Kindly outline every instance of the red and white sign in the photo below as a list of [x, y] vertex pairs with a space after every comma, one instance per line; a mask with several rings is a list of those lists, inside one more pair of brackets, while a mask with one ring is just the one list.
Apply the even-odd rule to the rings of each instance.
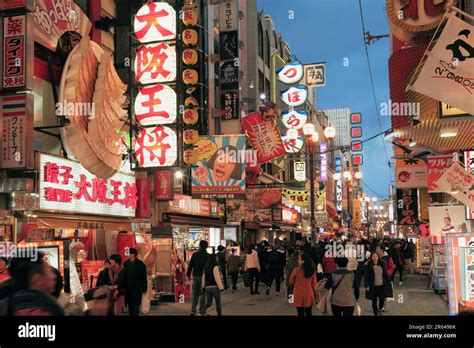
[[299, 110], [288, 110], [281, 113], [281, 119], [285, 127], [289, 129], [293, 128], [298, 130], [299, 129], [303, 128], [307, 121], [307, 115], [305, 111]]
[[146, 128], [141, 131], [138, 136], [135, 143], [134, 150], [135, 155], [139, 163], [139, 166], [143, 168], [154, 167], [162, 167], [171, 166], [177, 161], [177, 137], [175, 131], [168, 127], [158, 126], [156, 127]]
[[40, 209], [79, 213], [134, 217], [138, 198], [134, 176], [119, 173], [115, 174], [111, 179], [105, 180], [100, 179], [90, 173], [77, 162], [45, 154], [40, 154], [39, 169], [39, 183]]
[[5, 10], [9, 9], [22, 8], [26, 6], [26, 0], [0, 0], [0, 10]]
[[176, 37], [176, 13], [172, 6], [163, 2], [149, 2], [140, 8], [135, 16], [134, 25], [135, 36], [142, 43], [171, 40]]
[[299, 86], [291, 87], [282, 91], [282, 95], [281, 99], [287, 106], [292, 107], [297, 107], [302, 105], [306, 102], [308, 95], [308, 91], [306, 86], [300, 85]]
[[144, 126], [167, 124], [175, 123], [177, 116], [177, 101], [176, 92], [170, 87], [166, 85], [159, 84], [151, 86], [143, 87], [139, 92], [135, 100], [135, 113], [137, 121]]
[[208, 217], [215, 215], [211, 211], [211, 205], [209, 200], [199, 199], [194, 199], [189, 196], [178, 194], [176, 194], [173, 201], [170, 202], [169, 211], [178, 212], [193, 215], [207, 216]]
[[285, 84], [289, 85], [298, 83], [303, 77], [304, 69], [303, 65], [301, 63], [297, 62], [293, 62], [284, 66], [284, 67], [278, 70], [277, 71], [278, 80]]
[[351, 124], [360, 124], [362, 121], [362, 117], [361, 113], [353, 113], [350, 115], [351, 119]]
[[445, 173], [446, 169], [450, 167], [452, 163], [453, 155], [443, 155], [441, 156], [432, 156], [428, 157], [427, 161], [428, 181], [428, 191], [431, 192], [441, 192], [436, 190], [434, 183]]
[[290, 139], [285, 135], [286, 136], [282, 136], [283, 145], [284, 145], [285, 152], [290, 154], [299, 153], [303, 147], [304, 143], [303, 137], [300, 136], [296, 139]]
[[2, 130], [2, 155], [1, 168], [5, 169], [10, 168], [22, 168], [26, 166], [25, 155], [26, 157], [26, 135], [25, 137], [27, 120], [26, 109], [26, 94], [20, 95], [6, 96], [0, 99], [3, 100], [1, 112]]
[[4, 40], [3, 43], [3, 73], [2, 82], [3, 88], [16, 88], [26, 86], [26, 72], [25, 65], [26, 47], [25, 43], [26, 35], [26, 15], [18, 15], [20, 16], [5, 17], [3, 23]]
[[358, 138], [362, 137], [362, 127], [352, 127], [351, 130], [351, 137], [354, 138]]
[[265, 163], [267, 162], [285, 155], [285, 150], [282, 139], [274, 121], [270, 120], [264, 120], [258, 112], [255, 112], [242, 119], [242, 127], [244, 131], [246, 131], [251, 141], [253, 149], [257, 152], [258, 163]]
[[289, 208], [285, 207], [282, 207], [282, 222], [292, 224], [296, 224], [298, 221], [299, 212], [294, 209]]
[[143, 45], [138, 51], [136, 55], [135, 66], [136, 79], [142, 84], [150, 84], [155, 83], [171, 82], [175, 80], [177, 68], [176, 63], [176, 48], [173, 46], [169, 46], [165, 43], [160, 43], [156, 44]]
[[140, 219], [151, 219], [151, 179], [136, 179], [137, 194], [138, 198], [136, 210], [135, 218]]
[[173, 178], [171, 170], [158, 170], [154, 172], [154, 199], [161, 201], [168, 201], [173, 199]]

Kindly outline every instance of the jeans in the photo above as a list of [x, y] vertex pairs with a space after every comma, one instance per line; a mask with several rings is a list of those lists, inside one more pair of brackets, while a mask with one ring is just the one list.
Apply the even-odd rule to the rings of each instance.
[[297, 307], [297, 310], [298, 316], [312, 316], [312, 307]]
[[[384, 287], [383, 285], [381, 286], [375, 286], [372, 301], [372, 306], [374, 315], [379, 315], [379, 310], [381, 310], [384, 306], [384, 302], [385, 298], [384, 293]], [[377, 302], [379, 302], [379, 304], [377, 307]]]
[[404, 266], [402, 265], [396, 265], [391, 278], [392, 282], [393, 282], [395, 278], [395, 274], [397, 271], [398, 269], [400, 277], [400, 279], [399, 277], [401, 283], [403, 280], [403, 272]]
[[354, 308], [355, 306], [348, 307], [344, 307], [335, 305], [331, 305], [333, 314], [333, 316], [337, 317], [344, 316], [353, 316]]
[[233, 290], [237, 290], [237, 286], [238, 274], [240, 273], [236, 272], [238, 273], [230, 273], [230, 274], [232, 281], [232, 288]]
[[281, 286], [282, 274], [282, 270], [271, 268], [270, 268], [267, 273], [267, 287], [268, 291], [272, 286], [274, 278], [276, 281], [276, 292], [280, 292]]
[[216, 302], [216, 309], [218, 316], [222, 316], [221, 300], [221, 296], [220, 289], [216, 287], [207, 287], [206, 289], [207, 301], [206, 305], [203, 307], [201, 307], [200, 311], [201, 315], [204, 315], [208, 309], [212, 306], [213, 298], [215, 298]]
[[221, 270], [223, 281], [224, 288], [226, 289], [228, 288], [227, 279], [227, 273], [226, 273], [227, 271], [225, 265], [219, 269], [221, 269]]
[[[257, 268], [251, 268], [247, 270], [249, 273], [249, 275], [250, 285], [249, 285], [251, 293], [252, 295], [254, 292], [258, 292], [258, 287], [260, 279], [259, 277], [259, 273]], [[254, 286], [254, 279], [255, 281], [255, 289]]]
[[193, 278], [192, 291], [192, 304], [191, 313], [194, 314], [196, 313], [196, 308], [199, 300], [200, 304], [200, 309], [204, 308], [205, 304], [205, 296], [201, 295], [202, 285], [202, 276], [194, 276]]

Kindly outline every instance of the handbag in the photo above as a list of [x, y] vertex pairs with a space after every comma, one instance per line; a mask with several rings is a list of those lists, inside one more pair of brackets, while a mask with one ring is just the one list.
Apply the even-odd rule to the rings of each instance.
[[344, 274], [340, 281], [339, 281], [333, 289], [329, 289], [323, 296], [320, 300], [317, 305], [317, 307], [323, 314], [332, 315], [332, 295], [341, 283], [345, 277], [346, 274]]

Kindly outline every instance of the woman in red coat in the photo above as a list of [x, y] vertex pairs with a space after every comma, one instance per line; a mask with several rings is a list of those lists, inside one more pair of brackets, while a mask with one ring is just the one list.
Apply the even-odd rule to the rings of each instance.
[[315, 269], [315, 266], [310, 255], [304, 253], [299, 256], [298, 263], [299, 267], [295, 268], [292, 273], [290, 279], [290, 284], [294, 285], [292, 303], [297, 309], [298, 316], [312, 316], [312, 308], [315, 304], [316, 300], [314, 290], [317, 284]]

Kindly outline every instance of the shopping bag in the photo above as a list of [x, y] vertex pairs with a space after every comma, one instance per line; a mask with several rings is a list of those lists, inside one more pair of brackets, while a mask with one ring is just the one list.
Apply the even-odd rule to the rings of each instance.
[[244, 275], [243, 279], [244, 283], [245, 288], [250, 286], [250, 277], [249, 272], [245, 272]]
[[332, 289], [326, 291], [324, 295], [320, 298], [320, 300], [317, 305], [318, 310], [323, 314], [330, 315], [332, 315], [332, 309], [331, 305], [332, 295]]
[[361, 316], [362, 314], [362, 310], [359, 304], [360, 303], [356, 303], [355, 308], [355, 312], [356, 316]]
[[393, 288], [391, 282], [386, 283], [388, 282], [384, 283], [384, 297], [387, 298], [393, 298]]

